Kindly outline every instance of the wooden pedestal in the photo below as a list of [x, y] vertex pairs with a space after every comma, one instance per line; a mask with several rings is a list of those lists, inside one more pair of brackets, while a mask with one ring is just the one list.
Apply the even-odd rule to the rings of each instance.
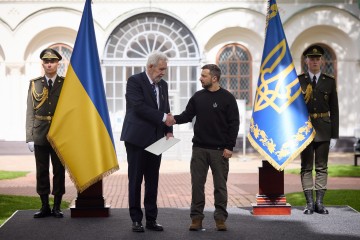
[[75, 207], [70, 208], [72, 218], [83, 217], [109, 217], [109, 212], [110, 206], [105, 206], [105, 201], [102, 194], [102, 181], [99, 181], [91, 186], [87, 189], [81, 193], [78, 193], [77, 199], [75, 201]]
[[256, 196], [256, 203], [252, 203], [253, 211], [252, 210], [253, 215], [291, 215], [291, 205], [286, 202], [286, 198], [284, 194], [284, 171], [278, 172], [268, 161], [264, 160], [262, 162], [262, 167], [259, 167], [259, 192]]

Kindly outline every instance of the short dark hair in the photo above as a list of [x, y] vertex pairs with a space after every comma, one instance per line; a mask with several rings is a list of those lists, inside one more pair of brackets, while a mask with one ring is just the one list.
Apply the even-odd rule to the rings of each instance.
[[204, 65], [201, 69], [208, 69], [210, 72], [210, 74], [213, 78], [213, 76], [217, 77], [218, 81], [220, 80], [221, 72], [220, 68], [215, 64], [208, 64]]

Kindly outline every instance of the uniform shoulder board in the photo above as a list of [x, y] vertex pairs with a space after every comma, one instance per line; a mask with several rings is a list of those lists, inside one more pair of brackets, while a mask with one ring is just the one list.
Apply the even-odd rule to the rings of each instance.
[[298, 77], [304, 76], [306, 74], [304, 72], [300, 74], [299, 73]]
[[325, 73], [321, 73], [324, 75], [333, 79], [334, 79], [336, 78], [332, 75]]
[[43, 78], [42, 76], [35, 78], [30, 80], [30, 81], [34, 81], [39, 80]]

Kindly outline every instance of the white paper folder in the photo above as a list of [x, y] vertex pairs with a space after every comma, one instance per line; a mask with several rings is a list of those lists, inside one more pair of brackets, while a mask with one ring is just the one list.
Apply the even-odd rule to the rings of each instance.
[[144, 149], [147, 151], [156, 155], [159, 155], [166, 151], [171, 147], [180, 141], [180, 139], [175, 138], [171, 137], [168, 139], [165, 138], [167, 137], [164, 137], [160, 139], [146, 148]]

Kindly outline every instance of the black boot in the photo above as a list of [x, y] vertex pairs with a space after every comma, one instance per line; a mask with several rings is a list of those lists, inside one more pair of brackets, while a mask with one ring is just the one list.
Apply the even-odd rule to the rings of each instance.
[[304, 192], [307, 204], [303, 212], [305, 214], [313, 214], [314, 210], [314, 204], [313, 195], [313, 191], [311, 190], [305, 190]]
[[326, 190], [324, 189], [320, 189], [322, 190], [317, 190], [315, 191], [316, 193], [315, 211], [316, 212], [320, 214], [329, 214], [328, 210], [327, 210], [323, 204], [323, 200], [325, 193]]
[[45, 218], [43, 217], [51, 216], [51, 210], [49, 204], [49, 196], [47, 195], [40, 195], [41, 203], [42, 201], [42, 206], [39, 212], [37, 212], [34, 214], [34, 218]]
[[63, 214], [60, 208], [61, 204], [62, 196], [60, 195], [55, 195], [54, 198], [54, 205], [52, 211], [52, 215], [57, 218], [62, 218], [63, 216]]

